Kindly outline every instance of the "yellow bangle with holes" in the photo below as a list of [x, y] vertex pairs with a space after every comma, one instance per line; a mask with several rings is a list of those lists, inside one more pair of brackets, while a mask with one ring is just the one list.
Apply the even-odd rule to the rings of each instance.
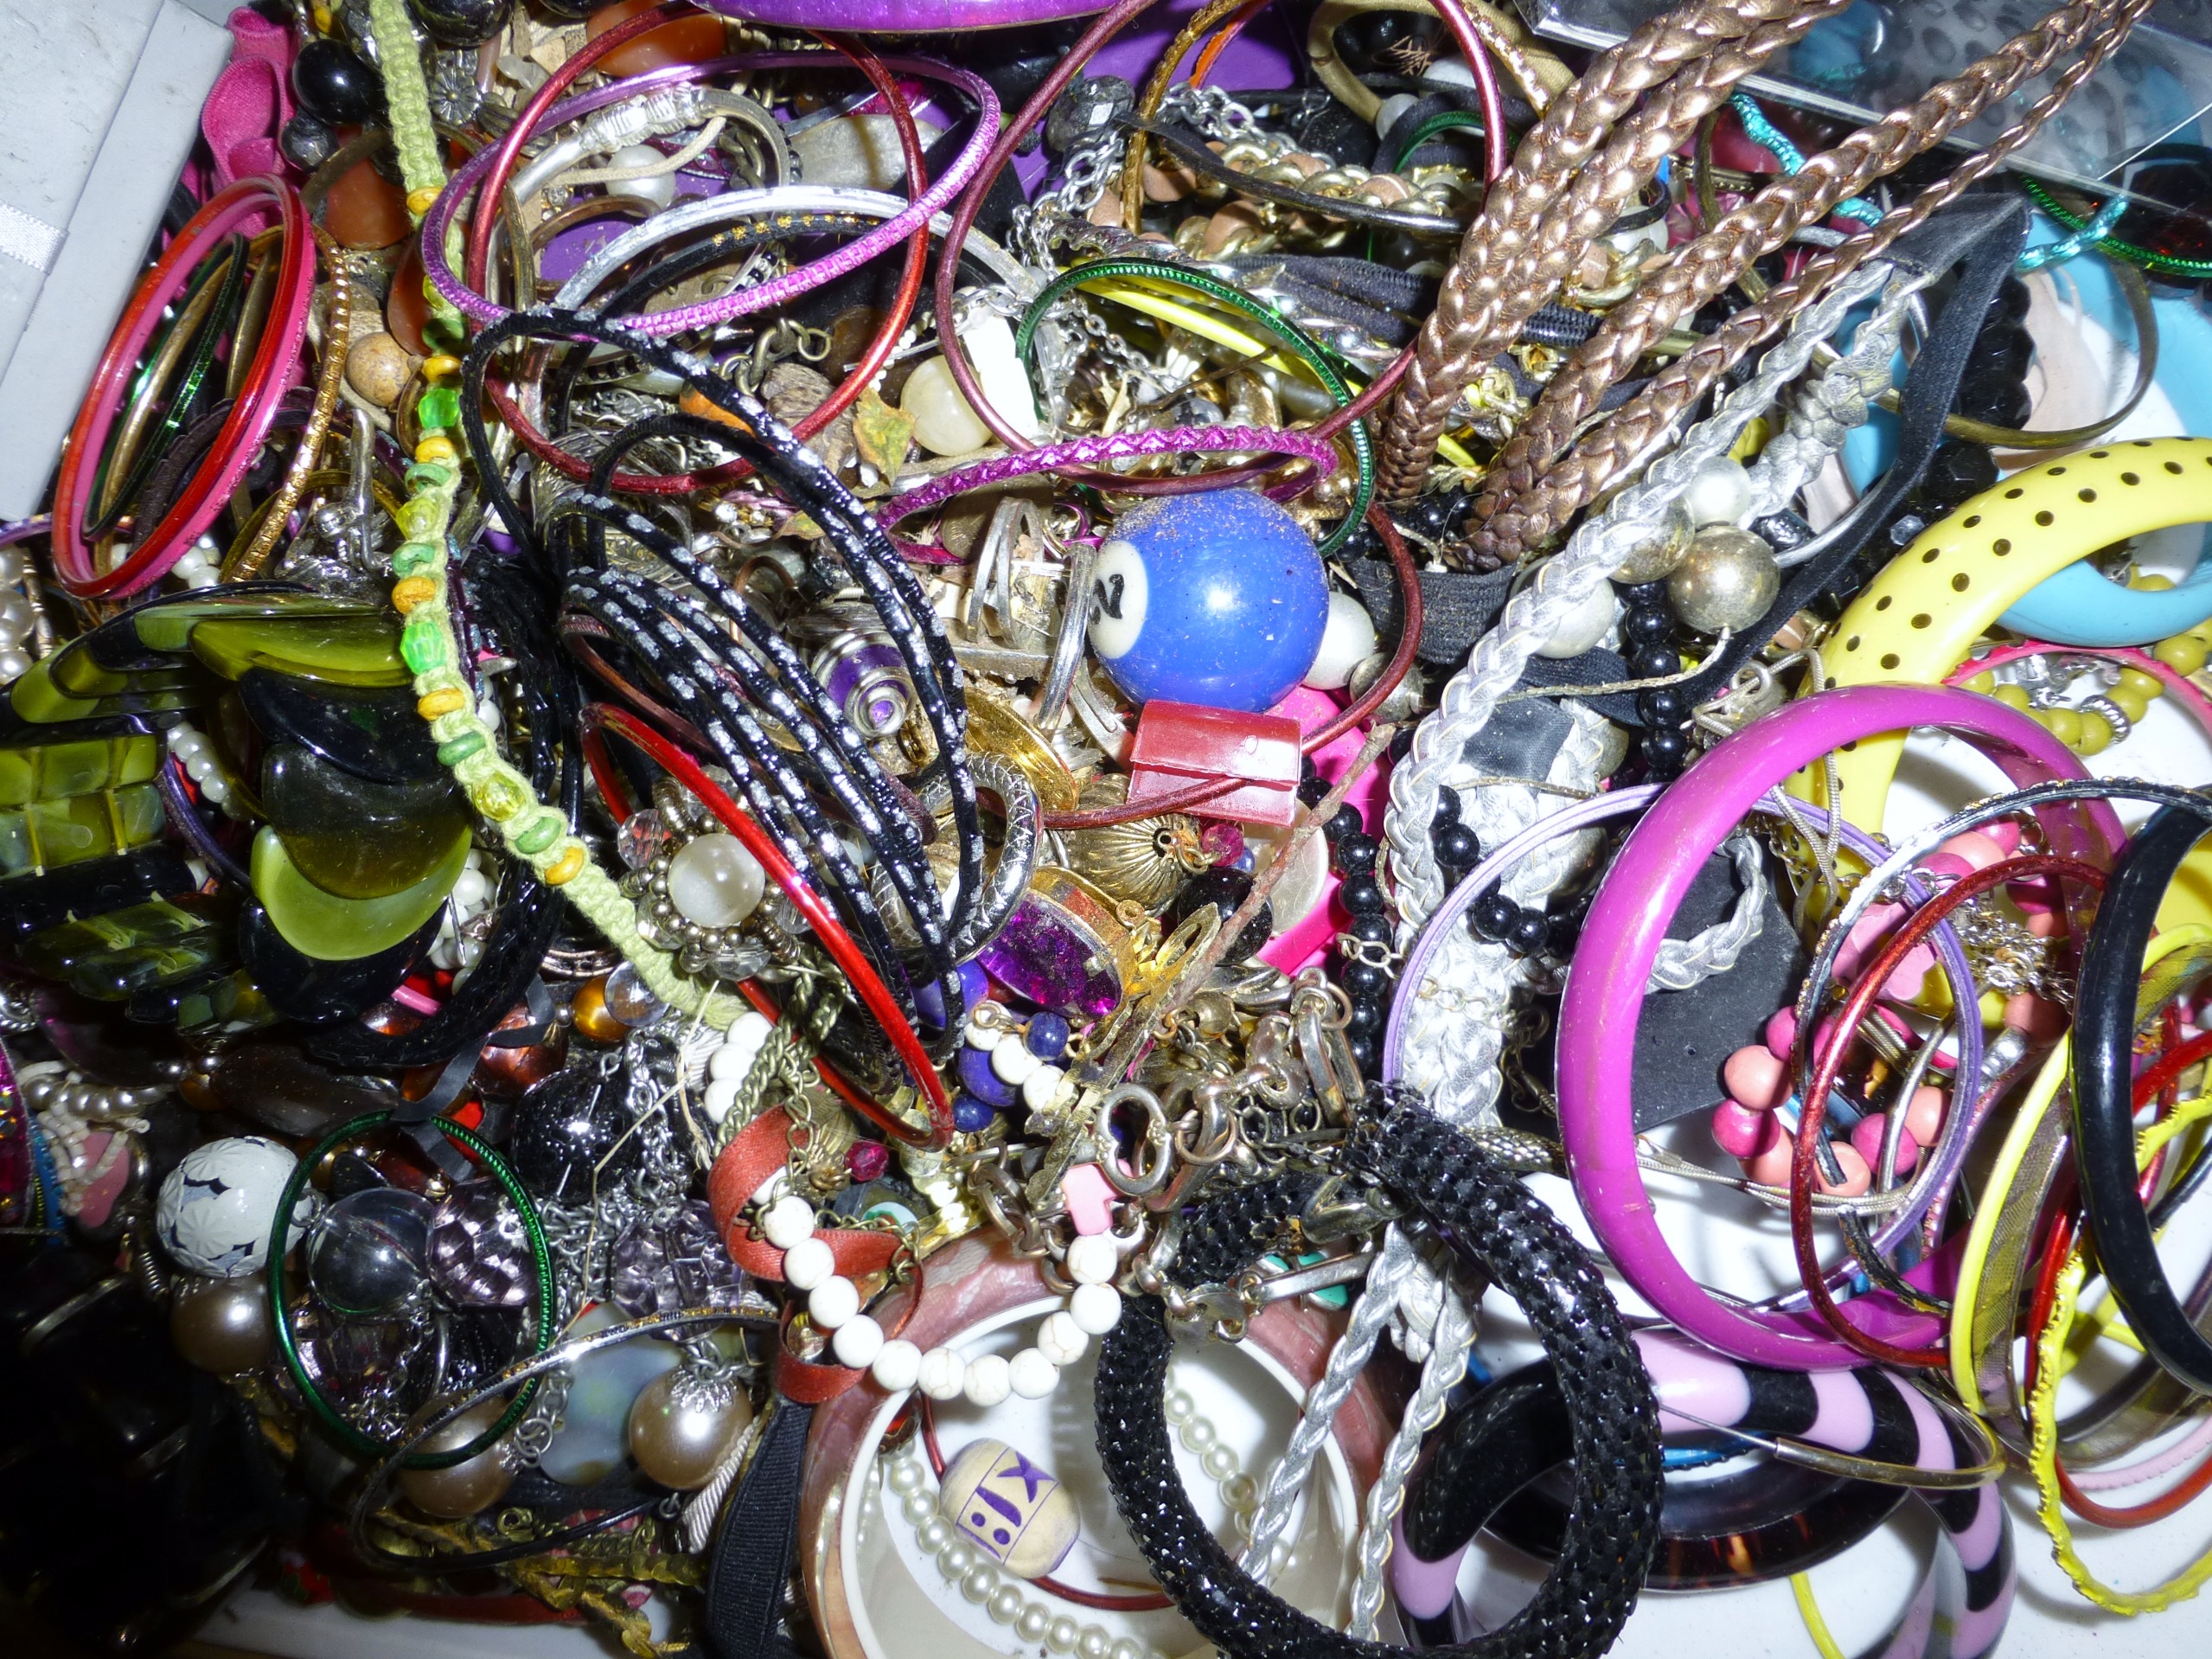
[[[2057, 1392], [2066, 1364], [2070, 1336], [2087, 1270], [2084, 1250], [2078, 1243], [2062, 1268], [2049, 1317], [2038, 1340], [2038, 1383], [2028, 1405], [2033, 1430], [2028, 1461], [2039, 1490], [2038, 1517], [2050, 1538], [2055, 1559], [2085, 1598], [2111, 1611], [2131, 1615], [2160, 1611], [2195, 1596], [2212, 1575], [2212, 1551], [2207, 1552], [2178, 1574], [2145, 1591], [2123, 1592], [2095, 1578], [2076, 1552], [2057, 1476]], [[2212, 1096], [2184, 1103], [2166, 1118], [2144, 1129], [2138, 1137], [2138, 1168], [2145, 1167], [2155, 1152], [2186, 1129], [2212, 1115]]]
[[[1823, 684], [1847, 686], [1888, 682], [1937, 685], [1965, 663], [1975, 645], [2046, 580], [2121, 540], [2206, 520], [2212, 484], [2212, 440], [2170, 438], [2106, 445], [2017, 473], [1930, 528], [1896, 557], [1852, 602], [1821, 650]], [[1832, 757], [1842, 813], [1853, 823], [1876, 833], [1906, 740], [1902, 733], [1870, 738]], [[2212, 920], [2212, 882], [2178, 881], [2158, 919], [2162, 926]], [[1806, 772], [1789, 785], [1800, 798], [1825, 803], [1825, 787], [1818, 772]], [[2099, 578], [2101, 586], [2118, 599], [2128, 594]]]

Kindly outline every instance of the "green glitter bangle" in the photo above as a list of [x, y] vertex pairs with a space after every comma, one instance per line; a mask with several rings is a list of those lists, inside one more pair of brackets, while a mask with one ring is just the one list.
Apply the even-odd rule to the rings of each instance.
[[1445, 131], [1458, 130], [1482, 131], [1482, 123], [1479, 116], [1471, 112], [1454, 109], [1438, 112], [1418, 125], [1397, 149], [1385, 171], [1394, 173], [1403, 167], [1408, 157], [1415, 154], [1432, 138]]
[[[2154, 274], [2190, 281], [2212, 280], [2212, 260], [2198, 260], [2164, 255], [2107, 234], [2096, 244], [2098, 252], [2125, 260]], [[2086, 230], [2094, 221], [2064, 207], [2047, 188], [2036, 181], [2023, 177], [2021, 181], [2023, 189], [2038, 208], [2069, 233]]]
[[[315, 1169], [337, 1148], [394, 1120], [389, 1111], [361, 1115], [334, 1131], [299, 1162], [280, 1199], [268, 1251], [266, 1278], [273, 1323], [284, 1363], [306, 1402], [343, 1448], [356, 1457], [382, 1458], [391, 1447], [350, 1424], [331, 1404], [304, 1366], [284, 1304], [284, 1261], [293, 1213]], [[554, 1280], [550, 1249], [535, 1207], [505, 1161], [474, 1133], [447, 1118], [431, 1118], [429, 1125], [476, 1157], [516, 1207], [530, 1242], [536, 1283], [536, 1330], [534, 1354], [544, 1353], [554, 1341]], [[486, 1432], [456, 1450], [409, 1455], [402, 1467], [431, 1470], [451, 1467], [483, 1452], [512, 1428], [529, 1406], [540, 1384], [534, 1379]]]
[[[1030, 362], [1035, 332], [1052, 304], [1071, 290], [1085, 283], [1112, 279], [1145, 279], [1186, 288], [1235, 311], [1273, 334], [1315, 375], [1340, 409], [1353, 400], [1348, 387], [1330, 363], [1328, 352], [1297, 324], [1231, 285], [1205, 275], [1167, 262], [1140, 258], [1110, 258], [1071, 267], [1046, 285], [1026, 311], [1014, 334], [1017, 356], [1034, 372]], [[1375, 494], [1376, 480], [1372, 439], [1364, 420], [1352, 422], [1346, 431], [1358, 468], [1355, 501], [1317, 549], [1324, 558], [1336, 551], [1361, 525]]]

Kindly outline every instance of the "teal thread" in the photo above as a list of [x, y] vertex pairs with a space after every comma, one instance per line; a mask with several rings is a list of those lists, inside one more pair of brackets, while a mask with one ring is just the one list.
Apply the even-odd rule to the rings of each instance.
[[[1787, 175], [1796, 176], [1805, 166], [1805, 157], [1796, 145], [1765, 116], [1764, 112], [1749, 95], [1740, 92], [1733, 94], [1730, 101], [1749, 140], [1774, 155]], [[1852, 218], [1870, 226], [1881, 221], [1882, 211], [1863, 198], [1854, 197], [1836, 204], [1834, 215]]]

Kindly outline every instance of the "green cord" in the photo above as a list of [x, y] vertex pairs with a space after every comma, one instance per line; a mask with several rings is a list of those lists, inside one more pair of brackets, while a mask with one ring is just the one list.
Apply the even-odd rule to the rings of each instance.
[[1418, 125], [1397, 149], [1385, 171], [1395, 173], [1405, 164], [1406, 160], [1433, 138], [1444, 131], [1457, 130], [1482, 131], [1482, 122], [1474, 112], [1454, 109], [1438, 112]]
[[[2128, 261], [2154, 274], [2192, 281], [2212, 280], [2212, 260], [2198, 260], [2162, 254], [2107, 234], [2096, 244], [2098, 252]], [[2020, 183], [2035, 204], [2068, 232], [2081, 232], [2089, 228], [2094, 221], [2067, 208], [2042, 183], [2024, 176]]]
[[[1047, 284], [1026, 311], [1015, 332], [1015, 352], [1034, 375], [1030, 362], [1036, 330], [1053, 304], [1076, 286], [1093, 281], [1120, 278], [1142, 278], [1184, 287], [1226, 306], [1272, 333], [1313, 371], [1340, 409], [1352, 401], [1352, 394], [1329, 362], [1329, 352], [1295, 323], [1226, 283], [1164, 261], [1132, 257], [1101, 259], [1071, 268]], [[1346, 428], [1359, 473], [1354, 503], [1317, 549], [1324, 558], [1335, 552], [1362, 524], [1377, 488], [1372, 440], [1363, 419]]]
[[[298, 1163], [280, 1198], [267, 1255], [266, 1278], [273, 1323], [284, 1363], [300, 1392], [322, 1422], [354, 1457], [381, 1459], [390, 1448], [361, 1431], [339, 1413], [306, 1370], [284, 1303], [284, 1265], [293, 1213], [314, 1170], [337, 1148], [393, 1121], [392, 1111], [363, 1114], [335, 1130]], [[428, 1124], [479, 1159], [518, 1210], [530, 1241], [536, 1280], [536, 1334], [534, 1355], [545, 1353], [554, 1339], [554, 1280], [550, 1249], [534, 1205], [503, 1159], [470, 1131], [446, 1118], [436, 1118]], [[527, 1409], [540, 1383], [534, 1378], [489, 1429], [462, 1447], [446, 1451], [415, 1453], [405, 1459], [403, 1468], [432, 1470], [451, 1467], [483, 1452], [512, 1428]]]

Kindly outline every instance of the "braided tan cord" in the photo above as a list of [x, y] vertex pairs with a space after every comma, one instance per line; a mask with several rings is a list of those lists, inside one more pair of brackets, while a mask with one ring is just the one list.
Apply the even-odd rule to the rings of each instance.
[[1474, 564], [1493, 568], [1531, 551], [1492, 522], [1512, 504], [1572, 442], [1581, 425], [1600, 408], [1606, 389], [1633, 374], [1639, 361], [1681, 320], [1737, 280], [1756, 259], [1785, 245], [1800, 228], [1827, 218], [1838, 203], [1866, 189], [2016, 91], [2128, 3], [2128, 0], [2075, 0], [1954, 77], [1808, 161], [1796, 175], [1780, 177], [1717, 221], [1646, 279], [1629, 298], [1607, 313], [1601, 326], [1554, 377], [1487, 477], [1474, 507]]
[[2120, 0], [2112, 19], [2017, 123], [1940, 182], [1873, 226], [1813, 259], [1796, 278], [1773, 287], [1761, 301], [1737, 312], [1683, 357], [1659, 371], [1641, 393], [1614, 413], [1484, 527], [1496, 545], [1525, 548], [1547, 545], [1587, 506], [1638, 464], [1656, 440], [1746, 353], [1784, 326], [1806, 301], [1954, 200], [2025, 144], [2121, 43], [2151, 0]]
[[1379, 490], [1384, 501], [1401, 503], [1417, 494], [1452, 407], [1474, 376], [1513, 339], [1526, 319], [1557, 291], [1593, 240], [1608, 232], [1669, 154], [1729, 95], [1736, 83], [1847, 0], [1728, 0], [1682, 7], [1655, 20], [1600, 57], [1580, 80], [1558, 97], [1520, 146], [1466, 235], [1435, 311], [1422, 327], [1414, 362], [1391, 405], [1383, 435]]

